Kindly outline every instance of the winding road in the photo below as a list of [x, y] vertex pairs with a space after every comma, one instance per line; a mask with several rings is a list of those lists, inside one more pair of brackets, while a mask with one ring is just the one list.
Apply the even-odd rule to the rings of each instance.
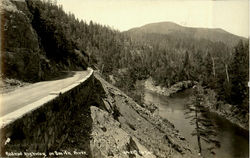
[[25, 107], [25, 106], [38, 101], [46, 97], [51, 95], [55, 95], [61, 92], [63, 93], [64, 92], [74, 87], [80, 83], [78, 82], [82, 82], [84, 78], [89, 75], [92, 71], [93, 70], [89, 69], [85, 71], [80, 71], [74, 72], [73, 76], [62, 79], [50, 81], [45, 81], [36, 83], [23, 87], [21, 87], [11, 92], [4, 94], [1, 95], [0, 102], [1, 100], [0, 107], [0, 118], [21, 108]]

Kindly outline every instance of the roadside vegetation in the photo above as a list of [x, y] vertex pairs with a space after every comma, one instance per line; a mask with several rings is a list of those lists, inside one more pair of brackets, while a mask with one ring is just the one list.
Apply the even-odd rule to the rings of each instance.
[[[139, 101], [144, 97], [137, 93], [136, 82], [142, 80], [152, 77], [156, 84], [165, 87], [169, 87], [179, 82], [188, 80], [200, 82], [203, 87], [212, 90], [217, 100], [226, 103], [232, 104], [238, 107], [243, 115], [248, 114], [248, 96], [249, 94], [247, 84], [249, 76], [248, 51], [249, 47], [248, 43], [243, 40], [236, 45], [229, 44], [221, 42], [214, 42], [207, 39], [196, 39], [189, 37], [183, 37], [171, 35], [149, 34], [141, 35], [136, 38], [132, 35], [126, 32], [122, 33], [109, 27], [98, 24], [91, 21], [88, 23], [82, 20], [77, 19], [72, 13], [67, 13], [63, 10], [62, 6], [58, 6], [55, 1], [30, 1], [26, 0], [25, 3], [21, 2], [13, 2], [22, 13], [15, 12], [14, 14], [8, 11], [4, 13], [6, 25], [4, 31], [5, 39], [17, 39], [12, 41], [8, 40], [4, 43], [5, 52], [2, 56], [2, 72], [5, 77], [10, 77], [27, 81], [34, 81], [45, 80], [50, 73], [54, 73], [63, 70], [82, 70], [89, 66], [100, 71], [105, 79], [111, 81], [115, 85], [132, 97]], [[30, 30], [30, 38], [23, 36], [24, 32], [16, 31], [22, 28]], [[14, 20], [20, 17], [24, 18], [24, 21]], [[26, 18], [22, 17], [24, 12]], [[30, 40], [35, 42], [29, 44]], [[18, 26], [18, 29], [12, 26]]]

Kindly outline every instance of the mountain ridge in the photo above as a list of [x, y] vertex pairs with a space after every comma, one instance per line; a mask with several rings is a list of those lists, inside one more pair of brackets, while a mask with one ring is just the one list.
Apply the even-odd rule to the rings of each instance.
[[180, 25], [173, 22], [172, 22], [166, 21], [168, 22], [159, 22], [146, 24], [140, 27], [136, 27], [123, 32], [133, 34], [157, 34], [170, 35], [177, 34], [175, 35], [180, 37], [179, 38], [186, 36], [191, 37], [195, 39], [205, 39], [216, 42], [222, 42], [228, 45], [235, 46], [238, 42], [240, 40], [247, 40], [247, 38], [233, 34], [221, 28], [211, 28], [193, 27], [189, 27]]

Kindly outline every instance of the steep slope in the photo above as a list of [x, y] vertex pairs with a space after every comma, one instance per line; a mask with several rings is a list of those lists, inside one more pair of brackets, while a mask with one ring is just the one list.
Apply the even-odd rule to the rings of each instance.
[[[40, 153], [43, 155], [47, 154], [51, 156], [68, 157], [94, 157], [98, 158], [107, 157], [132, 158], [139, 157], [152, 158], [156, 157], [163, 158], [167, 157], [172, 158], [178, 158], [182, 157], [193, 158], [197, 157], [197, 152], [189, 146], [187, 141], [181, 136], [171, 123], [160, 118], [156, 109], [153, 111], [139, 105], [117, 88], [111, 85], [107, 82], [99, 75], [96, 73], [80, 85], [69, 91], [61, 95], [61, 96], [26, 115], [21, 119], [17, 120], [13, 123], [6, 126], [1, 131], [0, 140], [1, 138], [1, 156], [11, 156], [11, 153], [20, 153], [19, 156], [27, 154]], [[8, 139], [9, 143], [4, 144]]]
[[[171, 157], [175, 158], [180, 157], [196, 157], [196, 151], [191, 148], [188, 143], [178, 132], [171, 123], [167, 120], [163, 120], [158, 114], [158, 109], [151, 111], [148, 109], [137, 104], [133, 99], [129, 97], [117, 88], [113, 86], [100, 77], [96, 72], [95, 77], [101, 84], [105, 93], [106, 97], [102, 98], [103, 103], [104, 101], [105, 108], [97, 109], [99, 108], [91, 108], [93, 122], [97, 122], [93, 128], [97, 131], [96, 134], [100, 137], [95, 137], [93, 141], [97, 143], [94, 144], [101, 144], [98, 149], [102, 151], [105, 149], [103, 153], [105, 157], [106, 157], [105, 150], [108, 154], [107, 146], [114, 146], [109, 144], [109, 143], [119, 144], [115, 145], [120, 152], [114, 152], [114, 157]], [[125, 141], [129, 142], [125, 147], [125, 153], [124, 151], [124, 147], [118, 145]], [[120, 142], [120, 138], [126, 138]], [[112, 152], [117, 150], [111, 148]], [[112, 114], [112, 118], [110, 118], [110, 113]], [[118, 133], [116, 129], [121, 130]], [[113, 142], [113, 140], [118, 142], [117, 143]]]
[[40, 54], [39, 49], [39, 43], [37, 35], [35, 31], [32, 27], [29, 20], [28, 16], [24, 13], [28, 9], [21, 11], [11, 2], [6, 0], [7, 1], [2, 1], [1, 16], [2, 21], [3, 21], [2, 25], [3, 27], [1, 31], [2, 38], [1, 42], [2, 42], [1, 56], [2, 60], [1, 65], [2, 71], [5, 76], [9, 76], [13, 78], [19, 78], [19, 79], [30, 78], [30, 80], [35, 80], [39, 78], [40, 67], [41, 61], [39, 55]]
[[63, 32], [59, 32], [55, 23], [53, 22], [51, 17], [45, 16], [44, 8], [38, 8], [37, 3], [22, 1], [17, 1], [3, 0], [1, 7], [1, 17], [2, 23], [1, 36], [1, 72], [4, 77], [8, 77], [26, 81], [36, 81], [48, 79], [56, 75], [59, 71], [66, 70], [77, 70], [86, 69], [87, 65], [87, 58], [85, 53], [77, 48], [72, 40], [67, 38]]
[[131, 29], [127, 31], [128, 33], [135, 34], [147, 33], [150, 34], [160, 34], [174, 36], [180, 38], [188, 38], [186, 37], [197, 39], [202, 39], [209, 40], [215, 42], [222, 42], [230, 46], [235, 46], [239, 41], [240, 39], [245, 40], [245, 38], [238, 36], [232, 34], [222, 29], [216, 28], [217, 29], [206, 28], [202, 28], [186, 27], [170, 22], [161, 22], [159, 23], [153, 23], [145, 25], [141, 27]]

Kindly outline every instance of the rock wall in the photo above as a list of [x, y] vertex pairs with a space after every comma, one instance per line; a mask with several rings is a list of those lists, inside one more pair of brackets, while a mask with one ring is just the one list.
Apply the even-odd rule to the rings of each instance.
[[[1, 155], [4, 156], [8, 152], [43, 152], [48, 155], [50, 152], [66, 150], [72, 152], [77, 151], [75, 150], [86, 152], [86, 156], [90, 155], [90, 147], [89, 143], [91, 136], [90, 137], [92, 126], [92, 119], [90, 115], [90, 103], [94, 103], [97, 105], [99, 104], [93, 98], [95, 91], [95, 80], [93, 75], [83, 83], [69, 91], [61, 95], [52, 101], [44, 105], [38, 109], [30, 113], [26, 114], [23, 118], [19, 119], [12, 123], [1, 129]], [[6, 139], [10, 142], [5, 145]]]
[[1, 129], [1, 156], [12, 156], [12, 154], [21, 154], [18, 156], [34, 156], [37, 154], [52, 156], [92, 157], [100, 158], [105, 157], [119, 157], [123, 158], [140, 157], [146, 157], [150, 158], [157, 157], [163, 158], [168, 157], [197, 157], [197, 152], [190, 147], [184, 137], [183, 138], [168, 120], [163, 120], [156, 114], [139, 105], [121, 91], [104, 80], [99, 75], [95, 74], [83, 83], [36, 110], [30, 113]]
[[[3, 0], [2, 2], [0, 14], [1, 14], [1, 21], [3, 27], [1, 31], [2, 44], [1, 55], [1, 70], [4, 75], [13, 78], [17, 78], [23, 80], [29, 79], [31, 81], [38, 80], [41, 74], [39, 74], [40, 70], [41, 61], [39, 56], [40, 52], [38, 37], [35, 31], [32, 26], [29, 18], [30, 14], [29, 13], [25, 2], [19, 2], [19, 8], [11, 1], [7, 0]], [[22, 11], [19, 9], [22, 8]]]
[[[28, 82], [35, 82], [43, 80], [49, 80], [60, 75], [60, 71], [71, 70], [85, 70], [88, 66], [88, 59], [87, 54], [82, 51], [78, 50], [78, 48], [74, 46], [70, 47], [71, 39], [64, 39], [65, 36], [63, 32], [55, 33], [58, 29], [58, 25], [50, 31], [45, 34], [49, 24], [48, 23], [44, 24], [44, 19], [41, 19], [34, 11], [40, 9], [40, 12], [45, 11], [34, 4], [34, 8], [31, 7], [34, 2], [39, 2], [41, 1], [18, 0], [2, 0], [0, 5], [1, 27], [1, 52], [0, 56], [1, 60], [1, 75], [5, 78], [12, 78]], [[57, 49], [58, 41], [66, 42], [61, 47]], [[68, 49], [62, 54], [62, 47], [66, 49], [66, 45]], [[61, 52], [55, 56], [54, 52]], [[56, 23], [56, 21], [52, 21], [51, 25]], [[46, 20], [49, 17], [45, 17]], [[35, 26], [41, 26], [38, 28]]]

